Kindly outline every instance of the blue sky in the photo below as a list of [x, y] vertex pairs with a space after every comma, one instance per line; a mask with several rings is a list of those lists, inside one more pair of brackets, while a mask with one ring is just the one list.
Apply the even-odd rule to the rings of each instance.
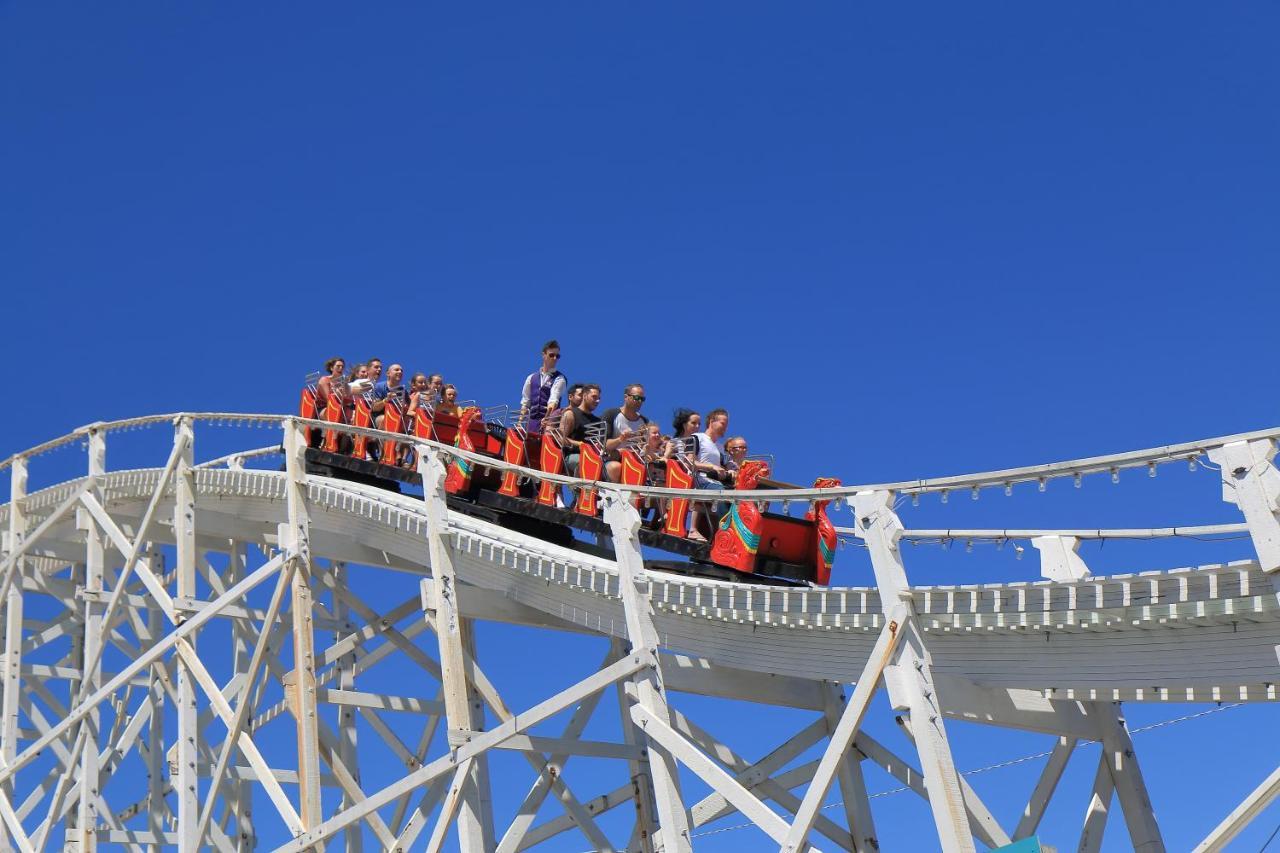
[[[666, 419], [675, 406], [727, 406], [755, 451], [773, 452], [788, 480], [832, 474], [861, 483], [1028, 464], [1275, 425], [1274, 330], [1280, 263], [1280, 66], [1274, 47], [1280, 13], [1273, 4], [897, 5], [844, 4], [434, 4], [215, 6], [15, 4], [0, 5], [0, 269], [8, 299], [1, 351], [23, 413], [0, 426], [3, 455], [91, 421], [175, 410], [289, 411], [301, 377], [332, 354], [379, 357], [447, 375], [465, 398], [511, 403], [544, 338], [560, 339], [571, 379], [601, 382], [608, 403], [632, 380], [647, 384], [649, 415]], [[1249, 708], [1143, 735], [1160, 773], [1155, 795], [1172, 850], [1190, 846], [1270, 768], [1251, 745], [1271, 716]], [[1205, 472], [1155, 481], [920, 508], [908, 526], [1176, 524], [1236, 520]], [[1089, 560], [1105, 572], [1164, 567], [1240, 556], [1239, 544], [1099, 549]], [[1032, 578], [1034, 564], [964, 552], [923, 556], [908, 568], [923, 581]], [[1013, 736], [966, 732], [965, 767], [1037, 750]], [[1073, 844], [1083, 800], [1046, 824], [1047, 840]], [[974, 785], [1017, 801], [1030, 781], [992, 775]], [[834, 582], [866, 583], [864, 557], [845, 552]], [[1221, 745], [1189, 779], [1184, 747]], [[1256, 848], [1276, 822], [1272, 814], [1254, 829]], [[1134, 709], [1147, 722], [1182, 709]], [[1223, 753], [1243, 763], [1214, 768]]]

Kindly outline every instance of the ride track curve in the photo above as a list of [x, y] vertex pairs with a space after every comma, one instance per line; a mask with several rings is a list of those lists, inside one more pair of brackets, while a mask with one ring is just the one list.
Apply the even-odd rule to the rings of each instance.
[[[1271, 465], [1280, 428], [1106, 456], [964, 476], [836, 488], [725, 492], [721, 500], [847, 504], [854, 523], [838, 531], [866, 547], [876, 586], [796, 589], [647, 571], [628, 494], [706, 499], [704, 492], [600, 484], [613, 547], [565, 548], [450, 509], [441, 486], [451, 458], [570, 486], [581, 482], [403, 435], [419, 451], [422, 497], [306, 473], [304, 430], [310, 427], [385, 438], [379, 431], [276, 415], [181, 413], [95, 424], [0, 461], [11, 473], [11, 500], [0, 509], [5, 537], [0, 582], [5, 615], [0, 763], [0, 819], [17, 850], [110, 843], [236, 850], [287, 830], [281, 850], [308, 850], [340, 835], [347, 848], [503, 850], [522, 850], [576, 828], [594, 849], [689, 850], [697, 827], [738, 812], [782, 848], [893, 849], [893, 837], [879, 838], [862, 774], [863, 760], [887, 769], [927, 799], [943, 850], [996, 846], [1034, 834], [1077, 742], [1104, 744], [1079, 849], [1097, 849], [1114, 794], [1135, 850], [1165, 849], [1119, 702], [1263, 702], [1276, 700], [1280, 559], [1280, 473]], [[905, 530], [894, 508], [899, 497], [1000, 488], [1199, 460], [1206, 457], [1222, 470], [1224, 497], [1241, 508], [1244, 524], [1126, 530]], [[474, 621], [497, 621], [605, 637], [612, 651], [598, 670], [527, 710], [509, 708], [474, 654]], [[949, 719], [1055, 734], [1059, 739], [1016, 827], [1001, 826], [956, 769], [945, 729]], [[928, 537], [1030, 539], [1040, 553], [1044, 580], [931, 587], [909, 585], [899, 542]], [[1094, 577], [1075, 552], [1082, 537], [1138, 538], [1247, 532], [1258, 559], [1186, 569]], [[680, 712], [672, 695], [684, 692], [816, 711], [813, 722], [755, 763], [738, 755]], [[496, 750], [517, 751], [532, 767], [534, 786], [501, 834], [493, 818], [487, 762]], [[105, 464], [111, 433], [166, 424], [175, 431], [164, 466], [112, 471]], [[194, 463], [195, 427], [206, 423], [282, 429], [284, 442]], [[368, 671], [390, 657], [406, 658], [441, 686], [435, 699], [359, 690]], [[624, 785], [580, 801], [559, 772], [573, 754], [625, 762]], [[88, 446], [88, 474], [27, 494], [28, 467], [39, 455], [82, 441]], [[871, 697], [883, 685], [917, 756], [905, 761], [859, 728]], [[345, 583], [355, 565], [416, 580], [415, 595], [379, 611]], [[1280, 776], [1272, 773], [1197, 849], [1219, 850], [1280, 792]], [[581, 734], [606, 689], [618, 692], [622, 735], [617, 743], [585, 740]], [[636, 814], [629, 838], [609, 839], [600, 815], [626, 802]], [[415, 714], [424, 722], [416, 750], [385, 723], [388, 714]], [[396, 777], [368, 769], [367, 742], [389, 749], [405, 769]], [[679, 764], [713, 791], [694, 804], [682, 795]], [[260, 735], [264, 727], [292, 718], [297, 749]], [[819, 812], [832, 785], [843, 795], [844, 826]], [[573, 712], [560, 737], [533, 734], [535, 728], [561, 712]], [[537, 823], [541, 804], [554, 794], [565, 815]], [[244, 467], [282, 454], [283, 470]], [[229, 641], [230, 654], [208, 654], [214, 639]], [[333, 644], [317, 648], [316, 632], [333, 633]], [[817, 761], [787, 766], [817, 747]], [[435, 635], [427, 650], [412, 640]]]

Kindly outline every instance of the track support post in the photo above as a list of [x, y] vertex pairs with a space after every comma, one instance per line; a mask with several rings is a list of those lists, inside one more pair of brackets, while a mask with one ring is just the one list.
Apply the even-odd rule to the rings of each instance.
[[[656, 663], [659, 638], [653, 619], [652, 605], [648, 593], [639, 538], [641, 519], [627, 495], [612, 489], [603, 489], [604, 517], [610, 527], [619, 574], [619, 593], [623, 603], [631, 651], [652, 650], [656, 665], [636, 672], [634, 683], [637, 704], [661, 723], [669, 725], [671, 721], [661, 669]], [[644, 738], [655, 798], [659, 825], [658, 834], [664, 853], [692, 853], [688, 814], [683, 802], [675, 756], [652, 738]]]
[[1041, 554], [1041, 575], [1046, 579], [1059, 582], [1068, 582], [1082, 580], [1090, 576], [1090, 571], [1078, 553], [1080, 541], [1077, 537], [1069, 536], [1052, 535], [1034, 537], [1030, 543]]
[[901, 639], [883, 675], [893, 708], [909, 711], [917, 750], [941, 847], [948, 851], [972, 851], [976, 849], [970, 827], [959, 777], [949, 745], [941, 706], [933, 680], [930, 657], [920, 627], [899, 546], [903, 526], [893, 508], [893, 493], [885, 491], [865, 491], [855, 494], [852, 502], [859, 535], [867, 545], [885, 616], [900, 603], [905, 613]]
[[1121, 805], [1133, 848], [1138, 853], [1164, 853], [1165, 847], [1140, 767], [1137, 760], [1136, 752], [1118, 703], [1090, 702], [1089, 713], [1095, 718], [1101, 740], [1103, 761], [1110, 772], [1114, 788]]
[[1277, 449], [1274, 439], [1232, 442], [1208, 452], [1209, 460], [1220, 466], [1223, 485], [1223, 500], [1236, 505], [1244, 515], [1261, 567], [1271, 575], [1280, 593], [1280, 473], [1273, 464]]
[[[232, 810], [236, 833], [232, 840], [237, 851], [251, 851], [257, 845], [252, 820], [252, 806], [253, 784], [247, 780], [243, 780], [232, 787], [227, 782], [234, 806], [228, 805]], [[233, 671], [245, 680], [244, 702], [251, 695], [248, 691], [251, 686], [250, 664], [256, 639], [251, 630], [237, 621], [232, 626], [233, 656]], [[228, 543], [229, 559], [226, 582], [230, 585], [244, 579], [248, 574], [248, 545], [232, 540]], [[264, 623], [263, 630], [268, 632], [274, 626]]]
[[[17, 755], [20, 701], [22, 694], [22, 626], [24, 615], [23, 582], [25, 571], [24, 560], [19, 558], [13, 568], [14, 578], [3, 601], [4, 611], [4, 658], [0, 673], [0, 688], [4, 691], [0, 703], [0, 759], [6, 765], [12, 764]], [[14, 458], [11, 471], [9, 526], [5, 534], [6, 540], [5, 554], [15, 551], [27, 534], [27, 522], [25, 510], [28, 478], [28, 463], [25, 457]], [[0, 821], [0, 850], [10, 850], [9, 833]], [[0, 795], [12, 800], [14, 785], [12, 780], [7, 780], [0, 788]]]
[[[197, 830], [199, 821], [198, 770], [200, 731], [197, 704], [197, 683], [188, 663], [179, 656], [177, 663], [177, 748], [175, 753], [176, 773], [171, 773], [178, 804], [177, 816], [178, 846], [181, 853], [198, 850]], [[176, 594], [179, 599], [196, 599], [195, 491], [193, 470], [194, 454], [193, 426], [190, 418], [182, 417], [175, 423], [175, 440], [182, 448], [174, 475], [175, 495], [173, 522], [175, 549]], [[193, 649], [197, 646], [194, 634], [187, 640]], [[179, 623], [186, 620], [179, 615]]]
[[[106, 534], [88, 511], [81, 508], [78, 512], [79, 527], [85, 532], [86, 541], [85, 562], [83, 641], [81, 646], [83, 689], [91, 694], [99, 685], [101, 668], [101, 645], [103, 641], [103, 607], [100, 603], [103, 594], [106, 554]], [[98, 809], [99, 752], [98, 747], [100, 715], [95, 709], [82, 723], [88, 734], [80, 755], [80, 786], [74, 846], [83, 853], [96, 849], [96, 831], [99, 818]], [[91, 430], [88, 441], [88, 475], [92, 484], [88, 493], [101, 503], [103, 495], [99, 483], [106, 470], [106, 449], [105, 436], [101, 430]], [[84, 669], [94, 662], [92, 671]]]
[[[856, 853], [875, 853], [879, 848], [869, 797], [861, 767], [861, 754], [855, 749], [850, 748], [843, 757], [837, 773], [846, 819], [851, 831], [852, 841]], [[828, 684], [823, 687], [823, 713], [829, 737], [835, 733], [847, 701], [838, 685]]]
[[290, 420], [285, 425], [285, 445], [287, 522], [280, 527], [280, 544], [285, 557], [294, 561], [294, 570], [291, 581], [291, 608], [294, 663], [292, 684], [285, 686], [291, 694], [290, 705], [295, 717], [298, 747], [300, 815], [304, 829], [313, 829], [322, 822], [320, 769], [319, 726], [314, 649], [312, 568], [310, 548], [310, 531], [305, 464], [306, 445], [302, 427]]
[[[458, 583], [453, 563], [453, 549], [449, 539], [447, 499], [444, 484], [447, 473], [447, 459], [434, 450], [418, 446], [418, 470], [422, 478], [427, 518], [429, 557], [434, 582], [432, 588], [435, 631], [438, 639], [441, 675], [450, 749], [454, 750], [470, 741], [483, 730], [484, 718], [482, 702], [470, 685], [467, 670], [468, 649], [474, 648], [472, 621], [462, 616], [458, 599]], [[486, 756], [482, 753], [464, 765], [456, 814], [459, 848], [466, 853], [481, 853], [496, 848], [492, 823]]]
[[[357, 745], [357, 731], [354, 708], [345, 705], [338, 708], [338, 746], [334, 758], [345, 765], [349, 774], [359, 785], [360, 779]], [[341, 642], [345, 636], [353, 634], [356, 629], [350, 618], [347, 602], [336, 590], [346, 587], [348, 580], [346, 564], [340, 561], [331, 561], [330, 570], [334, 591], [332, 598], [332, 614], [335, 625], [334, 644]], [[340, 658], [336, 663], [339, 671], [338, 686], [340, 690], [351, 691], [355, 689], [355, 669], [357, 656], [353, 650]], [[349, 853], [363, 853], [363, 834], [360, 826], [352, 826], [346, 833], [344, 838], [345, 850]], [[355, 805], [355, 801], [344, 793], [342, 808], [346, 809]]]

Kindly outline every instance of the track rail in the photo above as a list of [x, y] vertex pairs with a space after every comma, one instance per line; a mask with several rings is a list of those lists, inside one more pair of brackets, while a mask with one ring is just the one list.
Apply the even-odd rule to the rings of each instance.
[[[982, 489], [1033, 483], [1144, 468], [1151, 472], [1156, 465], [1199, 460], [1212, 450], [1240, 442], [1280, 439], [1280, 427], [1272, 428], [1126, 452], [985, 472], [910, 480], [853, 485], [827, 489], [787, 489], [726, 492], [717, 495], [717, 500], [831, 500], [869, 491], [885, 491], [908, 495]], [[94, 435], [186, 421], [230, 425], [278, 426], [297, 424], [382, 439], [392, 435], [379, 430], [280, 415], [241, 413], [196, 413], [156, 415], [90, 424], [60, 437], [0, 460], [0, 471], [10, 467], [15, 459], [35, 457]], [[497, 470], [515, 470], [524, 475], [570, 486], [585, 482], [568, 476], [548, 474], [432, 441], [397, 435], [397, 440], [475, 462]], [[707, 497], [704, 491], [618, 485], [620, 490], [658, 497]]]

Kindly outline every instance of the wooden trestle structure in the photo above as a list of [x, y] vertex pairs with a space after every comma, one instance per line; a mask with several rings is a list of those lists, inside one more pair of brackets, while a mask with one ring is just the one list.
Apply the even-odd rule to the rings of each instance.
[[[455, 448], [415, 439], [422, 497], [306, 473], [306, 429], [376, 432], [273, 415], [177, 414], [95, 425], [4, 460], [11, 482], [9, 503], [0, 508], [3, 658], [0, 662], [0, 827], [10, 849], [255, 849], [273, 838], [277, 850], [336, 849], [518, 851], [575, 830], [596, 850], [687, 851], [695, 848], [697, 828], [736, 812], [784, 851], [896, 849], [891, 832], [879, 832], [863, 776], [864, 765], [886, 768], [928, 801], [940, 847], [951, 852], [999, 846], [1034, 834], [1077, 743], [1103, 744], [1078, 849], [1096, 850], [1115, 801], [1135, 850], [1165, 850], [1121, 702], [1275, 702], [1279, 667], [1280, 474], [1272, 464], [1280, 429], [991, 474], [833, 489], [726, 493], [723, 499], [804, 503], [821, 497], [853, 511], [844, 533], [865, 545], [875, 586], [788, 590], [647, 571], [629, 489], [600, 483], [609, 541], [590, 551], [553, 544], [450, 509], [442, 484]], [[933, 588], [911, 586], [900, 543], [932, 532], [905, 530], [894, 505], [900, 496], [1000, 488], [1205, 458], [1221, 466], [1223, 495], [1240, 509], [1258, 559], [1201, 569], [1094, 577], [1076, 551], [1080, 539], [1107, 531], [964, 531], [971, 538], [1024, 535], [1040, 550], [1042, 581]], [[475, 622], [492, 620], [608, 638], [608, 654], [587, 676], [530, 707], [510, 707], [475, 654]], [[1046, 733], [1058, 739], [1017, 825], [1000, 824], [956, 769], [947, 724], [957, 719]], [[680, 711], [684, 692], [803, 709], [811, 721], [759, 756], [741, 756]], [[196, 464], [196, 428], [208, 423], [267, 427], [282, 434], [271, 446]], [[106, 450], [113, 432], [144, 426], [173, 428], [158, 467], [112, 471]], [[496, 750], [515, 751], [529, 766], [529, 791], [513, 814], [494, 814], [489, 763]], [[88, 446], [85, 475], [30, 493], [27, 474], [42, 454], [77, 442]], [[897, 755], [860, 727], [872, 698], [882, 687], [901, 720], [912, 754]], [[1223, 821], [1198, 849], [1219, 850], [1280, 792], [1279, 770]], [[601, 792], [572, 789], [574, 755], [615, 760], [618, 786]], [[396, 604], [375, 607], [350, 577], [355, 566], [385, 571], [387, 588], [405, 587]], [[607, 693], [621, 720], [616, 741], [583, 737]], [[622, 838], [604, 831], [600, 815], [619, 807], [633, 816]], [[387, 660], [413, 671], [396, 693], [385, 690]], [[681, 774], [698, 776], [711, 792], [692, 802]], [[840, 813], [821, 810], [834, 787], [844, 806]], [[1168, 535], [1155, 529], [1107, 533], [1135, 538]], [[521, 470], [521, 474], [573, 486], [574, 479]], [[545, 723], [565, 713], [563, 728], [548, 734]], [[550, 799], [563, 813], [539, 820]], [[397, 721], [413, 716], [416, 740]]]

